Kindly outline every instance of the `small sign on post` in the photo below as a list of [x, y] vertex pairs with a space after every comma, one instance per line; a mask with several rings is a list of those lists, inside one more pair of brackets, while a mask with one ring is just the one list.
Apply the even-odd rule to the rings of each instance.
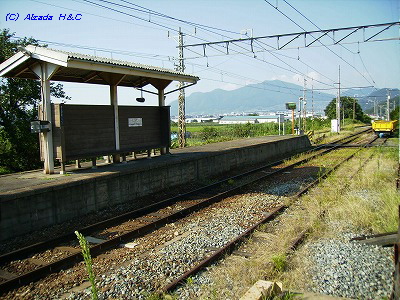
[[50, 123], [49, 121], [37, 120], [31, 122], [31, 132], [34, 133], [38, 133], [49, 132], [50, 130]]
[[128, 127], [141, 127], [142, 125], [142, 118], [128, 118]]

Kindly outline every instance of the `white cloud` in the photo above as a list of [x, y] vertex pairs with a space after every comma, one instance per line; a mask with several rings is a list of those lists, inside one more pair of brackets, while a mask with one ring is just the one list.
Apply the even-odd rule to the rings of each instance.
[[320, 80], [320, 74], [319, 74], [316, 72], [312, 71], [307, 73], [307, 77], [303, 76], [305, 75], [296, 74], [292, 76], [291, 81], [292, 82], [299, 85], [303, 85], [304, 83], [304, 78], [308, 79], [307, 80], [307, 85], [309, 85], [312, 83], [312, 79], [316, 80]]
[[274, 76], [270, 79], [273, 80], [277, 80], [286, 81], [290, 81], [290, 77], [289, 79], [287, 75], [276, 75], [278, 76]]
[[226, 90], [234, 90], [240, 88], [241, 86], [236, 84], [230, 83], [225, 83], [227, 84], [223, 84], [221, 87], [221, 89]]

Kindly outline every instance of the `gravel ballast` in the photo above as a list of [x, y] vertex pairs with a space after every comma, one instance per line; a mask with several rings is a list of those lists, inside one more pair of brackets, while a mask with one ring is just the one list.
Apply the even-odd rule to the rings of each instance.
[[[263, 194], [254, 192], [230, 198], [227, 202], [218, 203], [193, 216], [188, 223], [176, 229], [175, 234], [176, 238], [172, 241], [153, 249], [122, 267], [118, 267], [107, 274], [102, 275], [98, 282], [101, 299], [146, 299], [151, 292], [155, 291], [179, 276], [210, 254], [214, 250], [220, 248], [245, 231], [247, 227], [262, 218], [262, 213], [282, 203], [279, 195], [285, 194], [293, 189], [298, 188], [301, 182], [286, 184], [282, 184], [280, 188], [274, 187], [274, 193]], [[86, 290], [81, 292], [75, 292], [69, 295], [68, 299], [85, 299], [90, 291]], [[194, 276], [189, 282], [196, 280]]]
[[385, 248], [378, 246], [374, 246], [349, 240], [361, 234], [347, 233], [340, 233], [337, 237], [326, 239], [321, 239], [306, 246], [309, 253], [309, 262], [311, 266], [309, 270], [312, 277], [311, 291], [334, 296], [359, 299], [381, 299], [390, 295], [393, 284], [393, 279], [394, 263], [392, 259], [393, 255], [393, 247]]

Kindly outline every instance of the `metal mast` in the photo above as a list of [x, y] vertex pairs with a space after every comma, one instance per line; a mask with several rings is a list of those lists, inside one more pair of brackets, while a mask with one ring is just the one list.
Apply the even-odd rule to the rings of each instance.
[[390, 91], [391, 90], [387, 89], [387, 112], [386, 114], [387, 116], [386, 117], [388, 122], [390, 119]]
[[[184, 82], [179, 82], [179, 86], [180, 90], [179, 89], [178, 104], [178, 135], [179, 147], [183, 148], [186, 144], [186, 133], [185, 110], [185, 101]], [[179, 29], [178, 46], [179, 52], [179, 56], [178, 71], [183, 72], [184, 72], [185, 68], [184, 64], [183, 47], [183, 33]]]
[[311, 95], [312, 99], [312, 129], [310, 130], [314, 130], [314, 105], [313, 90], [313, 79], [312, 81], [312, 97]]
[[307, 113], [306, 106], [307, 102], [306, 97], [306, 90], [307, 80], [308, 79], [304, 78], [304, 82], [303, 95], [303, 129], [305, 133], [307, 129], [306, 127]]
[[340, 119], [341, 121], [340, 112], [340, 81], [340, 65], [339, 67], [339, 75], [338, 88], [338, 92], [336, 102], [336, 117], [338, 124], [338, 132], [340, 132]]

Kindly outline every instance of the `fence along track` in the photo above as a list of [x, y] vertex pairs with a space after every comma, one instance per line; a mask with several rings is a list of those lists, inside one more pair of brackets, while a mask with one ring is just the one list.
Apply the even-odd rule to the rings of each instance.
[[[168, 223], [184, 217], [209, 205], [234, 194], [238, 191], [256, 182], [293, 168], [314, 158], [323, 155], [340, 147], [340, 144], [335, 145], [317, 154], [292, 164], [268, 173], [263, 173], [260, 172], [283, 163], [283, 160], [275, 162], [241, 174], [222, 180], [218, 182], [160, 202], [92, 225], [78, 230], [85, 235], [100, 229], [120, 223], [133, 218], [137, 218], [180, 201], [196, 198], [200, 194], [203, 199], [194, 204], [190, 205], [183, 209], [155, 220], [155, 221], [125, 233], [115, 238], [110, 239], [93, 246], [90, 249], [92, 256], [94, 257], [113, 247], [118, 246], [121, 242], [142, 236]], [[53, 273], [68, 267], [82, 260], [82, 255], [78, 252], [69, 255], [59, 260], [39, 267], [32, 271], [19, 275], [0, 283], [0, 293], [2, 293], [40, 279], [51, 273]], [[11, 261], [28, 257], [30, 254], [54, 247], [62, 242], [75, 239], [74, 232], [66, 235], [17, 250], [0, 256], [0, 262], [2, 265]], [[262, 174], [257, 178], [251, 181], [210, 196], [210, 191], [226, 183], [231, 180], [237, 180], [248, 176], [255, 173], [260, 173]], [[355, 140], [360, 135], [371, 130], [368, 129], [341, 139], [335, 143], [339, 143], [345, 144]], [[323, 145], [312, 149], [315, 151], [322, 149]]]

